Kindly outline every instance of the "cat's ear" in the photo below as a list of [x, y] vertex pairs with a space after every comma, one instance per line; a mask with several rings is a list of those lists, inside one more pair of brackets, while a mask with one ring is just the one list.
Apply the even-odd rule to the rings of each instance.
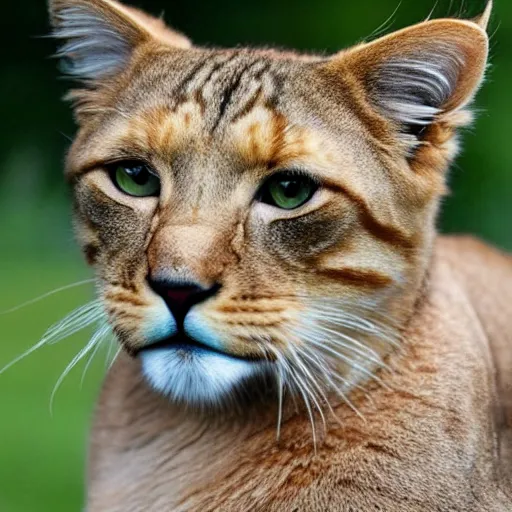
[[491, 2], [482, 17], [472, 21], [445, 19], [428, 21], [396, 32], [367, 44], [363, 44], [334, 56], [327, 66], [334, 72], [349, 79], [353, 84], [359, 99], [372, 107], [375, 112], [391, 121], [407, 144], [417, 144], [428, 125], [440, 121], [461, 125], [470, 120], [470, 116], [460, 115], [473, 99], [483, 79], [488, 55], [488, 39], [486, 28], [491, 13]]
[[167, 28], [162, 20], [150, 16], [136, 9], [125, 6], [113, 0], [50, 0], [49, 5], [51, 23], [54, 29], [53, 36], [62, 42], [58, 55], [62, 60], [64, 73], [80, 80], [92, 81], [111, 77], [126, 67], [137, 47], [152, 40], [176, 48], [188, 48], [192, 45], [184, 36]]

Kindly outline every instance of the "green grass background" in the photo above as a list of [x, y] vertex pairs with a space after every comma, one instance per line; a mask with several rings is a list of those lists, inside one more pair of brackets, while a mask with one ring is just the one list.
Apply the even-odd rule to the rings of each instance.
[[[0, 511], [62, 511], [79, 510], [82, 499], [83, 466], [90, 411], [104, 370], [106, 353], [100, 354], [88, 373], [81, 390], [80, 385], [82, 368], [70, 374], [56, 394], [52, 414], [50, 414], [50, 397], [58, 377], [86, 340], [85, 333], [64, 340], [58, 345], [42, 348], [0, 376]], [[0, 295], [0, 311], [56, 287], [87, 277], [88, 273], [73, 256], [54, 253], [37, 258], [30, 254], [9, 256], [2, 260], [1, 282], [9, 292]], [[90, 300], [93, 290], [89, 284], [56, 295], [12, 313], [0, 316], [1, 335], [0, 354], [0, 367], [36, 343], [47, 327], [61, 318], [72, 309]]]
[[[56, 63], [47, 58], [55, 49], [52, 41], [35, 37], [48, 33], [44, 0], [27, 0], [6, 4], [7, 15], [1, 17], [0, 44], [3, 62], [0, 71], [0, 245], [0, 312], [53, 289], [90, 277], [73, 242], [68, 194], [62, 178], [62, 158], [75, 130], [68, 107], [59, 100], [69, 85], [57, 79]], [[57, 394], [52, 415], [49, 407], [52, 390], [62, 371], [87, 340], [90, 331], [39, 350], [0, 376], [0, 512], [36, 512], [79, 511], [82, 506], [86, 446], [92, 408], [105, 370], [105, 353], [99, 355], [80, 389], [82, 365], [70, 374]], [[512, 249], [512, 140], [512, 1], [497, 0], [492, 25], [492, 62], [487, 83], [477, 98], [478, 118], [474, 128], [464, 134], [464, 151], [449, 175], [453, 194], [445, 201], [440, 226], [441, 230], [471, 232], [503, 248]], [[281, 46], [331, 52], [358, 41], [381, 25], [394, 12], [399, 0], [279, 0], [248, 0], [187, 0], [133, 0], [157, 15], [165, 8], [166, 18], [200, 44], [230, 45], [275, 43]], [[92, 298], [92, 285], [65, 291], [10, 314], [0, 315], [0, 368], [38, 341], [49, 326]], [[434, 6], [435, 0], [403, 0], [392, 25], [394, 30], [425, 18]], [[485, 0], [439, 0], [435, 13], [474, 15], [483, 9]]]

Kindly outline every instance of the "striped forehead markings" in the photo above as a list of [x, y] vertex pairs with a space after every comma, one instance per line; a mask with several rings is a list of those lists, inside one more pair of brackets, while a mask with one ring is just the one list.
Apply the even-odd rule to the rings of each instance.
[[216, 129], [224, 116], [236, 92], [240, 89], [244, 76], [249, 75], [251, 70], [261, 63], [261, 59], [257, 59], [252, 61], [243, 66], [235, 76], [233, 76], [228, 85], [223, 91], [222, 98], [219, 108], [219, 113], [212, 129], [212, 133]]
[[[251, 55], [246, 53], [234, 52], [228, 55], [224, 54], [216, 55], [210, 54], [198, 61], [177, 87], [173, 109], [175, 111], [184, 103], [193, 99], [200, 105], [203, 115], [208, 107], [205, 97], [206, 90], [210, 87], [214, 89], [217, 101], [213, 101], [218, 112], [210, 118], [211, 133], [216, 130], [229, 111], [233, 110], [235, 103], [241, 104], [237, 111], [232, 115], [232, 121], [234, 122], [250, 112], [264, 93], [262, 78], [266, 73], [269, 78], [269, 85], [271, 95], [266, 103], [270, 106], [275, 107], [280, 93], [276, 89], [281, 89], [282, 85], [278, 77], [269, 73], [272, 65], [268, 60], [260, 55]], [[240, 95], [238, 102], [232, 101], [236, 94], [241, 92], [246, 83], [252, 83], [255, 89], [247, 99]]]

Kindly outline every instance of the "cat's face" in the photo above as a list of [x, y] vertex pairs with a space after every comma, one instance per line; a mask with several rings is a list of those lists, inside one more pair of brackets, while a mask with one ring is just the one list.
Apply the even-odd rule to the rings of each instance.
[[68, 173], [75, 191], [77, 231], [87, 257], [97, 270], [101, 297], [119, 341], [140, 363], [150, 384], [173, 399], [196, 404], [217, 404], [263, 374], [314, 403], [335, 390], [341, 393], [373, 374], [398, 337], [400, 328], [409, 317], [428, 263], [438, 199], [444, 190], [444, 172], [455, 152], [454, 127], [465, 120], [461, 109], [472, 96], [482, 76], [487, 50], [486, 34], [476, 23], [452, 21], [432, 22], [328, 59], [265, 51], [197, 49], [144, 14], [101, 0], [55, 0], [52, 7], [57, 36], [67, 40], [63, 52], [71, 61], [73, 74], [86, 79], [88, 87], [74, 93], [81, 128], [69, 155]]

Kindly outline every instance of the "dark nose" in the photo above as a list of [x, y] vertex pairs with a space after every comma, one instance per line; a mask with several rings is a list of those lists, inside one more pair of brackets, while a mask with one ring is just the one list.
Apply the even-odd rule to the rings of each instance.
[[208, 299], [216, 294], [220, 288], [220, 285], [216, 284], [208, 288], [203, 287], [195, 283], [174, 282], [171, 280], [149, 280], [150, 284], [154, 291], [160, 295], [165, 301], [172, 313], [179, 327], [181, 326], [189, 310], [195, 305]]

